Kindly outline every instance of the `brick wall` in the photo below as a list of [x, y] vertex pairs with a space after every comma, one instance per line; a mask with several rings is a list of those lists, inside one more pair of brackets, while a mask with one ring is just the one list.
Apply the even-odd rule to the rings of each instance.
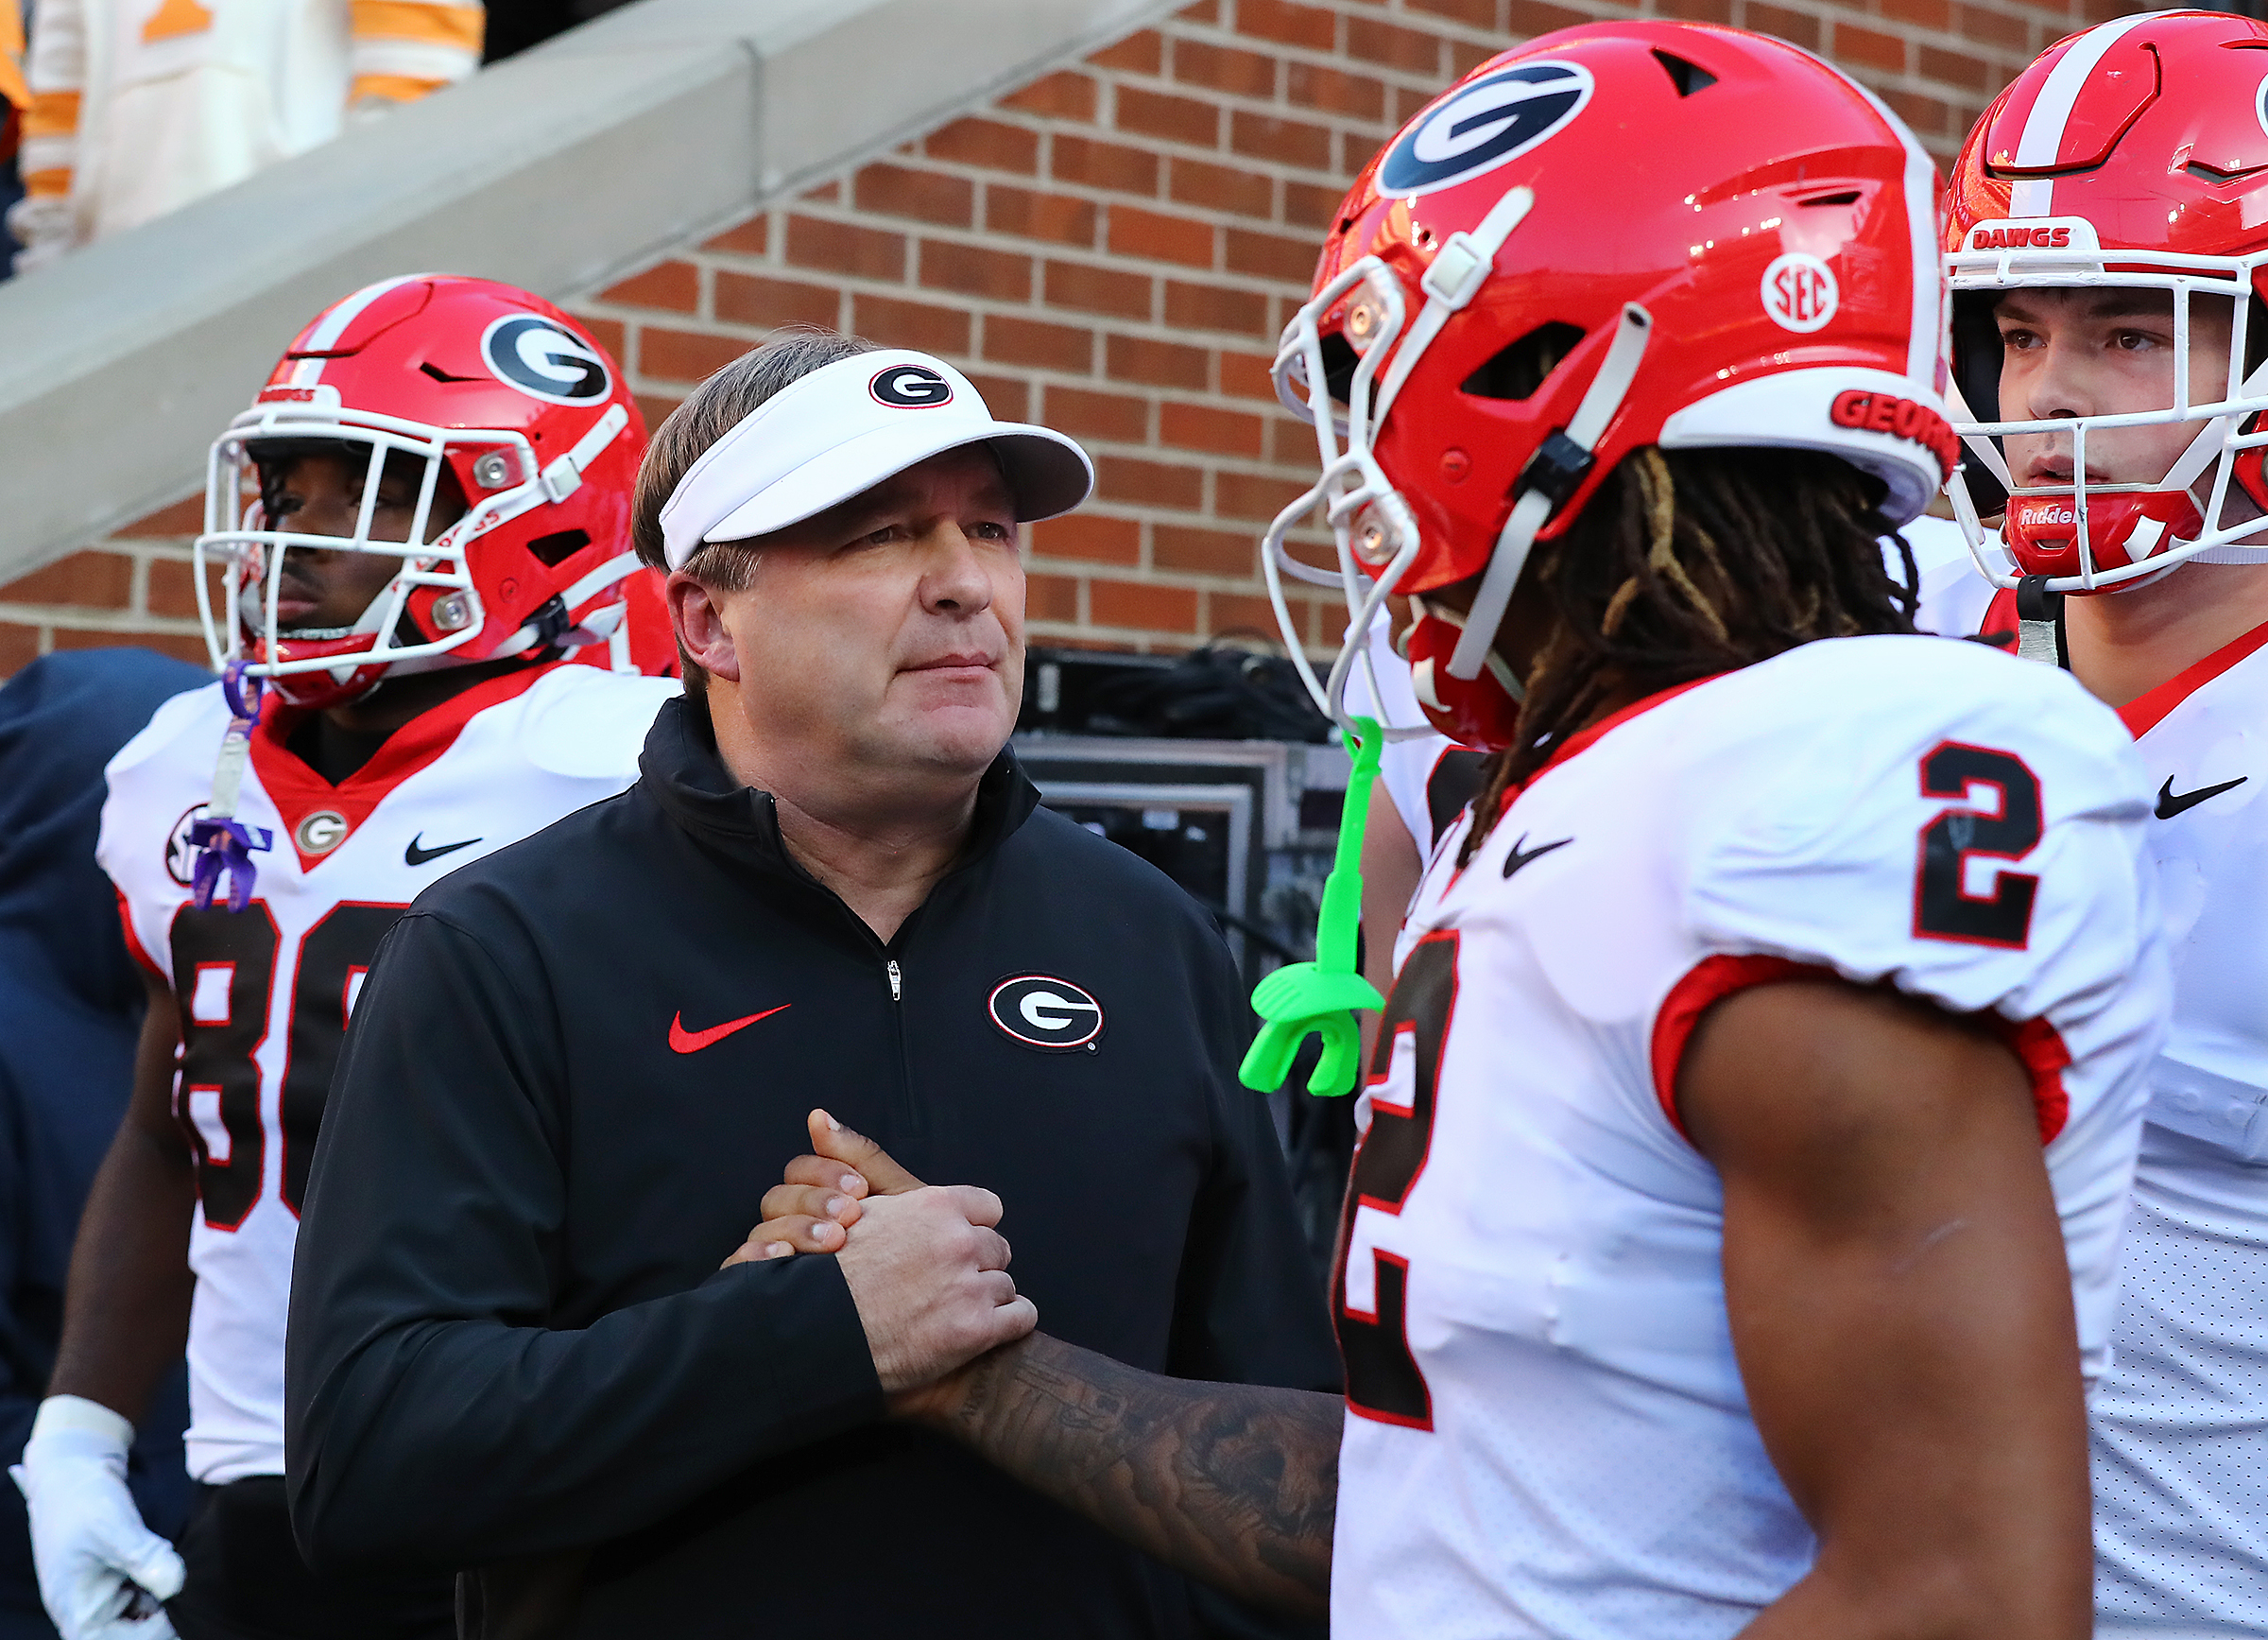
[[[1079, 515], [1033, 531], [1029, 615], [1035, 640], [1171, 650], [1228, 631], [1275, 633], [1254, 570], [1256, 533], [1314, 470], [1313, 434], [1275, 406], [1266, 378], [1276, 335], [1306, 288], [1319, 233], [1353, 174], [1400, 122], [1455, 76], [1518, 39], [1596, 16], [1667, 15], [1744, 25], [1818, 49], [1881, 91], [1942, 159], [2021, 63], [2060, 35], [2131, 9], [2109, 0], [1204, 0], [797, 199], [765, 211], [571, 305], [598, 327], [656, 422], [699, 378], [789, 321], [829, 324], [947, 355], [977, 380], [997, 414], [1044, 421], [1083, 440], [1101, 474], [1097, 500]], [[199, 654], [184, 559], [195, 514], [183, 506], [0, 589], [0, 674], [48, 648], [134, 640]], [[242, 361], [248, 385], [268, 362]]]

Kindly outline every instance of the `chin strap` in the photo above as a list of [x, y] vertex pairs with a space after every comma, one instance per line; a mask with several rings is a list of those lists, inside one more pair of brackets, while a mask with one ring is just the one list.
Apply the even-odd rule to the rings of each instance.
[[227, 908], [239, 913], [247, 907], [256, 885], [257, 870], [250, 852], [272, 850], [273, 835], [267, 828], [250, 827], [234, 819], [252, 733], [256, 726], [265, 695], [265, 681], [249, 673], [248, 661], [230, 662], [222, 676], [223, 692], [232, 717], [224, 733], [216, 762], [212, 797], [203, 815], [192, 821], [187, 841], [198, 852], [192, 872], [192, 901], [198, 909], [211, 908], [224, 874], [228, 880]]
[[[1516, 500], [1477, 590], [1462, 633], [1445, 669], [1452, 678], [1469, 682], [1480, 674], [1538, 532], [1585, 479], [1594, 463], [1594, 448], [1629, 391], [1650, 338], [1652, 319], [1643, 306], [1624, 305], [1615, 337], [1567, 428], [1548, 436], [1528, 461], [1515, 486]], [[1512, 698], [1519, 699], [1522, 691], [1515, 685]]]
[[2048, 591], [2048, 576], [2035, 575], [2021, 578], [2017, 588], [2018, 654], [2022, 659], [2055, 666], [2064, 665], [2061, 627], [2065, 595]]

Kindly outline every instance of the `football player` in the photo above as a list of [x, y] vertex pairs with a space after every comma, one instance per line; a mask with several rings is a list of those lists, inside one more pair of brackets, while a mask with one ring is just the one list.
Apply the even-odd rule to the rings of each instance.
[[[1014, 1474], [1210, 1576], [1290, 1601], [1328, 1566], [1334, 1630], [1366, 1636], [2087, 1636], [2091, 1604], [2084, 1382], [2105, 1358], [2117, 1239], [2169, 979], [2143, 837], [2149, 788], [2117, 718], [2066, 677], [1984, 647], [1912, 635], [1910, 594], [1885, 572], [1877, 536], [1920, 513], [1953, 462], [1937, 390], [1944, 296], [1932, 162], [1876, 98], [1785, 43], [1708, 26], [1622, 22], [1562, 30], [1490, 60], [1418, 115], [1366, 171], [1333, 220], [1313, 296], [1288, 328], [1278, 380], [1316, 423], [1326, 473], [1268, 541], [1320, 501], [1336, 527], [1356, 641], [1386, 595], [1409, 598], [1414, 692], [1439, 728], [1494, 751], [1480, 796], [1434, 855], [1408, 921], [1369, 1071], [1333, 1298], [1348, 1378], [1332, 1543], [1318, 1542], [1328, 1421], [1297, 1397], [1148, 1378], [1035, 1336], [906, 1403]], [[858, 1148], [817, 1123], [764, 1246], [833, 1244]]]
[[2268, 703], [2268, 493], [2260, 414], [2268, 406], [2268, 137], [2259, 112], [2268, 84], [2268, 26], [2227, 14], [2189, 11], [2126, 16], [2055, 44], [2021, 74], [1975, 127], [1955, 168], [1948, 242], [1954, 297], [1955, 381], [1967, 405], [1969, 460], [1954, 492], [1972, 518], [2006, 509], [2000, 541], [1977, 544], [1996, 584], [1971, 575], [1934, 600], [1938, 630], [2019, 636], [2024, 652], [2068, 671], [2122, 716], [2137, 741], [2156, 805], [2150, 836], [2176, 965], [2170, 1036], [2150, 1072], [2147, 1121], [2122, 1263], [2111, 1369], [2091, 1402], [2099, 1633], [2258, 1634], [2268, 1628], [2268, 1476], [2259, 1435], [2268, 1408], [2268, 956], [2259, 909], [2268, 891], [2268, 770], [2260, 733]]
[[[1391, 738], [1383, 749], [1379, 781], [1390, 800], [1369, 807], [1362, 853], [1364, 974], [1383, 994], [1392, 986], [1392, 953], [1404, 912], [1410, 904], [1432, 850], [1477, 789], [1480, 754], [1435, 734]], [[1407, 666], [1392, 649], [1388, 613], [1383, 609], [1370, 626], [1366, 658], [1349, 670], [1342, 716], [1373, 716], [1383, 724], [1415, 726], [1424, 721], [1409, 685]], [[1883, 541], [1886, 570], [1903, 585], [1910, 567], [1900, 553], [1911, 553], [1910, 572], [1924, 585], [1949, 564], [1969, 564], [1965, 531], [1953, 521], [1924, 515]], [[1366, 1042], [1374, 1031], [1377, 1014], [1365, 1014]]]
[[[255, 400], [215, 445], [197, 569], [208, 640], [224, 681], [168, 702], [111, 764], [99, 851], [152, 993], [129, 1112], [95, 1182], [74, 1254], [60, 1355], [21, 1468], [44, 1603], [65, 1638], [453, 1636], [453, 1584], [445, 1575], [317, 1580], [299, 1562], [284, 1509], [282, 1412], [285, 1310], [295, 1230], [331, 1075], [366, 967], [393, 919], [440, 874], [630, 785], [646, 726], [675, 684], [571, 662], [605, 652], [624, 621], [630, 502], [644, 430], [618, 370], [583, 327], [537, 297], [486, 280], [423, 275], [372, 285], [327, 309], [299, 335]], [[192, 1375], [188, 1462], [200, 1493], [179, 1555], [140, 1523], [120, 1475], [134, 1418], [185, 1338]]]

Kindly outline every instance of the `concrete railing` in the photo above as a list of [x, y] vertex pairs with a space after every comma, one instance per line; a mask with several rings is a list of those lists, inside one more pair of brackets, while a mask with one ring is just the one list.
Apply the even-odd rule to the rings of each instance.
[[558, 299], [583, 293], [666, 246], [842, 170], [1170, 9], [1173, 0], [638, 0], [427, 100], [176, 213], [0, 286], [0, 581], [26, 572], [177, 499], [200, 485], [205, 451], [301, 324], [330, 301], [380, 277], [430, 268], [499, 278]]

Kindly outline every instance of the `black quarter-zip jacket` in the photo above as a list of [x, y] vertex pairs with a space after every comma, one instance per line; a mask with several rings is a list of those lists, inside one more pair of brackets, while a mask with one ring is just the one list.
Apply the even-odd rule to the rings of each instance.
[[1046, 809], [1006, 753], [984, 779], [965, 855], [886, 945], [785, 853], [771, 800], [726, 772], [698, 703], [675, 700], [656, 719], [636, 787], [455, 872], [422, 896], [387, 937], [363, 990], [326, 1113], [296, 1255], [287, 1355], [287, 1463], [296, 1532], [318, 1567], [384, 1563], [464, 1567], [471, 1632], [682, 1637], [861, 1631], [953, 1635], [1177, 1636], [1193, 1631], [1191, 1596], [1179, 1580], [931, 1434], [888, 1424], [862, 1325], [834, 1259], [808, 1255], [723, 1269], [822, 1104], [931, 1182], [982, 1183], [1003, 1197], [1016, 1280], [1050, 1334], [1139, 1367], [1193, 1378], [1335, 1390], [1336, 1361], [1263, 1104], [1233, 1078], [1246, 1019], [1230, 958], [1196, 906], [1152, 867]]

